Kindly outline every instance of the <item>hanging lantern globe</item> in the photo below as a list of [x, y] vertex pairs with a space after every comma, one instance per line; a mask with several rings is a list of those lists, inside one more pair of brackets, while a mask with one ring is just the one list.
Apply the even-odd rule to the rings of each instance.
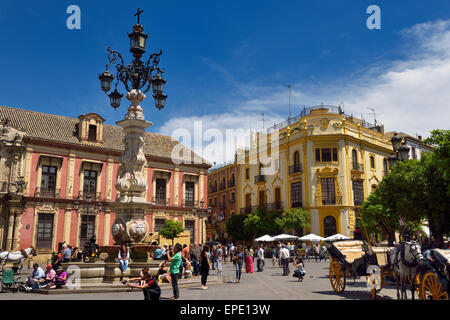
[[116, 89], [110, 94], [109, 93], [110, 102], [111, 106], [115, 109], [116, 109], [120, 106], [121, 100], [121, 98], [124, 96], [118, 92], [116, 87]]
[[164, 108], [166, 101], [166, 100], [168, 96], [163, 94], [154, 94], [153, 97], [155, 101], [155, 106], [160, 110]]
[[101, 90], [105, 92], [106, 94], [109, 90], [110, 91], [112, 83], [114, 79], [114, 77], [108, 70], [108, 65], [107, 68], [103, 73], [99, 75], [99, 77], [101, 84]]
[[166, 82], [167, 81], [163, 79], [161, 74], [159, 72], [151, 81], [153, 92], [155, 95], [162, 94], [164, 90], [164, 86]]

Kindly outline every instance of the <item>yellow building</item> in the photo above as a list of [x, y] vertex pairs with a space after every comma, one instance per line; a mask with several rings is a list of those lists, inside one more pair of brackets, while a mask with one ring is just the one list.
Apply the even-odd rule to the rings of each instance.
[[[239, 163], [237, 190], [238, 209], [241, 214], [248, 214], [259, 206], [264, 206], [271, 211], [281, 211], [287, 208], [300, 207], [310, 211], [311, 220], [309, 230], [302, 230], [304, 234], [310, 232], [323, 236], [339, 233], [352, 237], [355, 229], [356, 219], [355, 212], [365, 199], [377, 186], [389, 169], [387, 159], [392, 152], [391, 143], [385, 135], [383, 126], [374, 126], [362, 120], [343, 114], [341, 107], [325, 106], [304, 109], [299, 116], [270, 128], [264, 133], [257, 133], [252, 146], [246, 150], [239, 150], [237, 162]], [[269, 146], [265, 152], [263, 145]], [[276, 140], [279, 136], [278, 149]], [[265, 138], [268, 142], [261, 143]]]

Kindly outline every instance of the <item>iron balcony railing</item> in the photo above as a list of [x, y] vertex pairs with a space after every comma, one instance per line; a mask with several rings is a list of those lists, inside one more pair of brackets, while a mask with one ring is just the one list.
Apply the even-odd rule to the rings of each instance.
[[60, 189], [43, 189], [39, 187], [37, 187], [35, 191], [35, 197], [48, 198], [59, 198], [60, 196]]
[[220, 187], [219, 185], [220, 189], [221, 190], [227, 189], [226, 188], [226, 184], [224, 183], [220, 183]]
[[92, 201], [100, 201], [104, 200], [102, 198], [101, 192], [89, 192], [79, 191], [77, 198], [79, 200], [86, 200], [90, 199]]
[[170, 203], [170, 198], [153, 197], [152, 196], [152, 201], [155, 205], [168, 206]]
[[192, 200], [183, 200], [182, 203], [182, 207], [188, 208], [199, 207], [199, 205], [198, 201]]
[[211, 187], [210, 189], [210, 193], [216, 193], [217, 192], [217, 188], [215, 187]]
[[357, 171], [364, 172], [364, 165], [360, 163], [358, 163], [352, 162], [351, 165], [351, 169]]
[[319, 201], [317, 202], [323, 205], [342, 205], [342, 196], [336, 196], [332, 197], [326, 196], [319, 196], [317, 200]]
[[302, 168], [301, 164], [295, 164], [290, 166], [289, 167], [289, 174], [299, 173], [302, 172]]
[[255, 176], [255, 183], [257, 183], [264, 182], [265, 180], [265, 176], [263, 175], [259, 175]]
[[266, 204], [266, 207], [267, 211], [277, 211], [284, 210], [284, 203], [281, 201], [277, 201], [279, 202], [275, 202]]
[[228, 183], [228, 188], [236, 186], [235, 185], [235, 181], [234, 180], [230, 180]]

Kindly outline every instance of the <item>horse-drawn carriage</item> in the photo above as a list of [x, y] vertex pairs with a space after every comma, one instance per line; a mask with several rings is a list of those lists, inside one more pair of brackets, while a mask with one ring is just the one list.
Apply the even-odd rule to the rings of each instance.
[[364, 276], [368, 281], [368, 285], [372, 291], [372, 297], [375, 298], [376, 293], [380, 291], [382, 287], [384, 277], [392, 274], [392, 266], [390, 262], [389, 253], [390, 248], [371, 248], [366, 242], [359, 240], [343, 240], [331, 242], [327, 245], [330, 258], [329, 276], [331, 285], [336, 293], [342, 293], [345, 289], [347, 279], [351, 278], [355, 279]]
[[419, 284], [418, 289], [419, 298], [425, 300], [448, 300], [450, 293], [450, 249], [432, 249], [430, 253], [429, 259], [423, 259], [423, 262], [420, 267], [421, 271], [417, 277], [416, 282]]

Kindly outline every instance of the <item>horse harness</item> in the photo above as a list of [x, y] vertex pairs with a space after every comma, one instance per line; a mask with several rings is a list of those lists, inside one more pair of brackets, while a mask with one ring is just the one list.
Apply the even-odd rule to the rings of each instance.
[[397, 250], [395, 258], [395, 263], [398, 264], [399, 260], [399, 253], [400, 255], [401, 261], [405, 266], [409, 268], [413, 268], [417, 267], [418, 263], [417, 261], [417, 257], [413, 252], [412, 254], [411, 249], [410, 247], [410, 252], [413, 256], [414, 258], [413, 262], [410, 262], [406, 260], [405, 255], [405, 251], [406, 243], [402, 242], [400, 246], [400, 250]]

